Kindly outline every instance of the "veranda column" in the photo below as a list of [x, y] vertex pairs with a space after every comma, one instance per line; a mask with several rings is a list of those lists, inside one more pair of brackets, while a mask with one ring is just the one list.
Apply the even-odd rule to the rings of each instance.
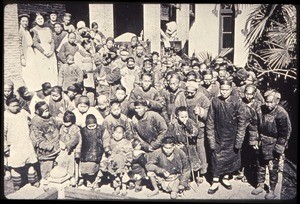
[[180, 9], [177, 9], [177, 13], [176, 20], [178, 28], [178, 36], [180, 41], [182, 42], [183, 52], [187, 54], [188, 50], [187, 47], [188, 49], [189, 31], [189, 26], [190, 20], [189, 15], [190, 5], [188, 4], [181, 4], [181, 5]]
[[159, 54], [160, 52], [160, 27], [161, 29], [160, 22], [161, 24], [160, 19], [161, 12], [160, 14], [161, 5], [159, 4], [145, 4], [143, 5], [144, 11], [144, 40], [149, 39], [151, 43], [151, 52], [153, 51], [157, 51]]

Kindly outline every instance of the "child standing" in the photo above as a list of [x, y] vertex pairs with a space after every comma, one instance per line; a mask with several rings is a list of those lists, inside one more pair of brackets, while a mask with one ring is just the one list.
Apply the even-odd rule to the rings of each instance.
[[42, 182], [47, 186], [47, 180], [50, 175], [50, 172], [54, 166], [54, 162], [59, 153], [60, 149], [59, 144], [59, 132], [58, 127], [53, 118], [49, 112], [49, 108], [48, 104], [44, 101], [39, 101], [35, 106], [35, 115], [31, 121], [32, 125], [31, 126], [31, 138], [37, 154], [40, 165], [40, 167]]
[[97, 98], [97, 106], [95, 107], [100, 113], [104, 119], [110, 114], [109, 99], [106, 95], [99, 95]]
[[23, 169], [27, 167], [28, 169], [28, 182], [37, 187], [39, 187], [39, 183], [36, 172], [33, 166], [37, 161], [37, 157], [32, 144], [30, 137], [30, 132], [28, 122], [30, 115], [29, 113], [19, 107], [19, 100], [16, 98], [10, 98], [6, 100], [7, 109], [4, 113], [4, 148], [9, 156], [7, 159], [7, 165], [11, 168], [11, 172], [13, 183], [15, 190], [19, 190], [22, 185], [22, 179], [21, 174]]
[[61, 86], [62, 86], [63, 91], [66, 92], [69, 86], [76, 83], [82, 83], [83, 81], [83, 72], [74, 62], [74, 57], [72, 54], [68, 54], [67, 57], [66, 61], [67, 63], [62, 65], [59, 71], [58, 80], [58, 85]]
[[101, 170], [106, 171], [111, 174], [114, 178], [112, 184], [114, 188], [114, 195], [120, 194], [120, 190], [122, 185], [122, 191], [121, 195], [124, 196], [127, 194], [126, 184], [129, 180], [128, 172], [131, 165], [132, 159], [133, 149], [130, 141], [125, 138], [125, 128], [122, 126], [116, 126], [113, 131], [113, 139], [110, 141], [108, 146], [104, 147], [106, 155], [102, 159], [101, 164]]
[[81, 161], [80, 165], [80, 169], [83, 180], [83, 182], [86, 187], [94, 189], [98, 184], [99, 180], [102, 175], [99, 175], [99, 165], [104, 151], [103, 148], [103, 130], [102, 126], [98, 125], [96, 117], [89, 113], [86, 117], [86, 126], [81, 129], [82, 140], [82, 144], [80, 161]]
[[71, 177], [71, 184], [72, 186], [76, 186], [78, 177], [77, 179], [78, 172], [74, 172], [79, 170], [75, 168], [75, 159], [76, 159], [80, 158], [81, 144], [81, 138], [80, 129], [76, 124], [75, 126], [76, 118], [73, 112], [67, 111], [64, 113], [63, 120], [63, 124], [61, 128], [60, 129], [60, 148], [61, 150], [59, 155], [56, 160], [58, 164], [58, 166], [60, 166], [67, 170], [67, 172]]

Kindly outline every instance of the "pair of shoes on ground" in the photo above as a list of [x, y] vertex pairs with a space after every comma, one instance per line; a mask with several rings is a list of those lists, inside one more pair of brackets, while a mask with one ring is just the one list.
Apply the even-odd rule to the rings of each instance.
[[[259, 195], [259, 194], [264, 192], [264, 190], [262, 186], [260, 184], [258, 187], [253, 190], [252, 190], [251, 194], [254, 195]], [[274, 199], [276, 196], [273, 190], [269, 190], [269, 192], [265, 195], [265, 199]]]

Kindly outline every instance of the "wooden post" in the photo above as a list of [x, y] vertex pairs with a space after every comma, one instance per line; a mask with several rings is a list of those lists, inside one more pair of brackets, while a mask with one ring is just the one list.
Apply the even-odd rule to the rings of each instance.
[[100, 191], [95, 191], [80, 189], [76, 188], [66, 187], [65, 190], [65, 198], [68, 199], [90, 199], [88, 200], [94, 199], [111, 200], [115, 200], [132, 199], [136, 199], [131, 197], [126, 196], [114, 195], [106, 193], [98, 192]]

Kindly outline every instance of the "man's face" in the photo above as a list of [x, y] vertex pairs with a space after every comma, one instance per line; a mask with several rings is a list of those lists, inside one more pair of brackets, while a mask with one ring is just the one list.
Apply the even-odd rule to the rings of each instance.
[[246, 89], [244, 95], [245, 93], [245, 97], [247, 101], [247, 102], [251, 102], [254, 98], [254, 89], [252, 88], [248, 88]]
[[24, 28], [28, 27], [28, 18], [26, 17], [22, 17], [20, 20], [20, 25]]
[[173, 152], [174, 152], [175, 146], [174, 144], [164, 144], [162, 148], [163, 151], [166, 156], [168, 157], [172, 156]]
[[179, 122], [180, 122], [186, 125], [188, 118], [188, 112], [186, 111], [180, 111], [179, 113], [178, 111], [178, 116], [177, 117]]
[[56, 92], [51, 92], [51, 97], [53, 100], [54, 101], [59, 101], [62, 97], [62, 95], [60, 93]]
[[50, 15], [50, 20], [54, 22], [57, 20], [57, 14], [53, 14], [55, 13], [51, 14]]
[[63, 29], [61, 25], [59, 24], [55, 24], [54, 26], [54, 30], [56, 34], [60, 34], [61, 33]]
[[137, 105], [139, 106], [135, 106], [135, 111], [136, 113], [139, 117], [143, 117], [147, 110], [147, 107], [142, 105]]
[[150, 76], [144, 75], [141, 82], [141, 85], [144, 91], [145, 91], [149, 90], [152, 84], [152, 80]]
[[209, 74], [205, 75], [204, 74], [203, 79], [204, 84], [206, 87], [210, 86], [211, 82], [213, 78], [213, 76]]
[[121, 111], [120, 104], [116, 103], [115, 103], [113, 104], [112, 105], [110, 111], [113, 116], [118, 117], [121, 115]]
[[278, 102], [275, 98], [274, 95], [275, 94], [271, 94], [265, 98], [265, 104], [267, 108], [271, 111], [277, 106]]
[[187, 98], [192, 98], [196, 95], [197, 91], [194, 87], [191, 87], [190, 86], [186, 87], [186, 89], [185, 94]]
[[207, 68], [206, 64], [201, 64], [200, 67], [200, 72], [202, 72], [207, 69]]
[[15, 114], [19, 112], [20, 111], [20, 107], [18, 102], [13, 102], [9, 104], [8, 109], [10, 112]]
[[169, 86], [172, 91], [176, 91], [178, 89], [179, 85], [179, 79], [175, 78], [171, 78], [169, 81]]
[[221, 85], [220, 88], [220, 93], [223, 98], [226, 99], [229, 97], [232, 91], [232, 90], [231, 86], [227, 85]]
[[89, 108], [89, 106], [84, 103], [80, 103], [80, 105], [79, 103], [77, 107], [80, 113], [82, 113], [82, 114], [87, 112]]

